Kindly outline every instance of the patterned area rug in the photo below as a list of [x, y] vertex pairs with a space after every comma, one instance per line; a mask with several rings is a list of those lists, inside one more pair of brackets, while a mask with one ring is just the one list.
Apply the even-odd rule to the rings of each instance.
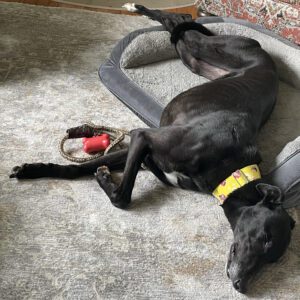
[[[98, 66], [107, 58], [114, 44], [128, 33], [136, 29], [156, 24], [144, 18], [104, 14], [77, 10], [40, 7], [27, 5], [0, 3], [0, 106], [1, 112], [0, 221], [0, 299], [243, 299], [247, 297], [237, 293], [225, 275], [224, 267], [232, 237], [230, 229], [221, 209], [212, 197], [165, 187], [147, 171], [139, 173], [133, 195], [133, 203], [130, 209], [125, 211], [114, 208], [92, 177], [73, 181], [46, 179], [19, 182], [7, 179], [12, 166], [25, 162], [47, 162], [66, 163], [59, 155], [57, 144], [66, 129], [80, 124], [86, 120], [128, 129], [146, 126], [103, 87], [99, 81], [97, 73]], [[293, 234], [293, 240], [286, 254], [279, 263], [268, 266], [251, 286], [250, 296], [254, 299], [299, 299], [300, 262], [299, 257], [300, 232], [298, 224]], [[293, 217], [298, 221], [297, 211], [293, 211]]]

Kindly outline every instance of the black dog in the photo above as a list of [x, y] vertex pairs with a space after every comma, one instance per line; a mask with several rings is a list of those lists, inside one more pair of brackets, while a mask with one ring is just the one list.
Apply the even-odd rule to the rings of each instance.
[[[190, 89], [175, 97], [166, 107], [161, 118], [160, 129], [137, 129], [132, 131], [129, 149], [119, 151], [85, 164], [63, 166], [51, 164], [27, 164], [15, 167], [11, 176], [19, 179], [45, 177], [74, 178], [96, 172], [96, 178], [114, 206], [125, 209], [129, 204], [136, 177], [142, 163], [166, 184], [207, 193], [212, 193], [227, 178], [234, 174], [242, 174], [245, 167], [258, 164], [261, 160], [255, 141], [258, 131], [268, 118], [275, 104], [278, 85], [278, 77], [274, 63], [268, 54], [262, 49], [257, 41], [239, 36], [214, 36], [205, 26], [192, 22], [191, 15], [174, 14], [148, 9], [141, 5], [125, 4], [128, 9], [158, 21], [171, 33], [171, 40], [184, 64], [194, 72], [212, 79], [212, 81]], [[230, 190], [229, 196], [219, 195], [226, 216], [234, 233], [234, 241], [231, 247], [227, 267], [227, 273], [238, 291], [245, 292], [248, 280], [263, 264], [276, 261], [282, 256], [290, 241], [294, 221], [282, 207], [282, 194], [279, 188], [264, 183], [263, 179], [254, 178], [240, 188]], [[124, 169], [124, 175], [120, 185], [115, 185], [108, 171]]]

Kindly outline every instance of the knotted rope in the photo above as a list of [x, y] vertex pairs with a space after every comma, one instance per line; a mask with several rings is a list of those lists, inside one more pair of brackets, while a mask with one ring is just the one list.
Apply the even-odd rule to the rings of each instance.
[[[69, 161], [81, 163], [93, 160], [107, 154], [111, 150], [117, 146], [121, 147], [122, 142], [126, 135], [130, 137], [129, 131], [114, 128], [105, 126], [98, 126], [90, 122], [83, 124], [83, 125], [71, 128], [66, 131], [67, 133], [61, 141], [59, 146], [59, 150], [62, 156]], [[76, 157], [69, 154], [65, 151], [64, 146], [66, 140], [87, 137], [91, 137], [102, 134], [104, 133], [109, 134], [111, 142], [109, 146], [103, 151], [88, 157]]]

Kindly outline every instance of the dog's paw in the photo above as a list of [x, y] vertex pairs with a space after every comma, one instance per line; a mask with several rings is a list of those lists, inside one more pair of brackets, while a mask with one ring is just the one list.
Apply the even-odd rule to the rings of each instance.
[[122, 7], [131, 12], [137, 12], [137, 7], [136, 9], [135, 3], [125, 3]]
[[10, 175], [9, 174], [9, 178], [14, 178], [21, 179], [30, 178], [30, 170], [31, 172], [30, 164], [22, 164], [21, 166], [17, 166], [13, 167], [13, 168]]
[[100, 166], [95, 174], [95, 176], [98, 182], [103, 189], [106, 183], [107, 184], [111, 182], [111, 174], [107, 166]]
[[124, 199], [124, 197], [120, 196], [118, 192], [117, 191], [118, 187], [117, 186], [112, 180], [111, 174], [107, 166], [102, 166], [98, 168], [96, 173], [95, 174], [96, 179], [98, 183], [110, 199], [111, 202], [115, 207], [123, 209], [127, 208], [130, 202], [130, 200], [126, 200], [127, 198]]

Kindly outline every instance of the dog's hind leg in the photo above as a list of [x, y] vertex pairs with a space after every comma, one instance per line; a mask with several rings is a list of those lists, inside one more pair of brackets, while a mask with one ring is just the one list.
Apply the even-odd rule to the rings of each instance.
[[130, 11], [141, 15], [146, 16], [153, 20], [160, 22], [164, 27], [168, 31], [172, 34], [171, 41], [175, 44], [182, 32], [189, 30], [195, 30], [200, 32], [205, 35], [210, 36], [215, 35], [203, 25], [192, 21], [192, 16], [189, 14], [172, 13], [160, 10], [152, 10], [145, 7], [145, 6], [132, 3], [126, 3], [123, 7]]
[[220, 68], [217, 67], [210, 64], [209, 64], [203, 60], [195, 58], [191, 53], [182, 39], [179, 39], [176, 44], [176, 50], [181, 59], [181, 60], [185, 66], [189, 68], [192, 72], [199, 75], [211, 80], [212, 80], [234, 76], [238, 73], [236, 73], [227, 71], [227, 70]]
[[141, 15], [146, 16], [153, 20], [160, 22], [165, 28], [167, 31], [172, 32], [175, 27], [180, 24], [184, 22], [191, 22], [193, 17], [189, 14], [180, 14], [167, 12], [159, 10], [154, 9], [156, 10], [149, 9], [142, 5], [131, 3], [127, 3], [122, 6], [130, 12], [134, 12]]
[[44, 177], [48, 177], [68, 179], [74, 179], [82, 176], [91, 175], [95, 173], [98, 167], [104, 165], [108, 166], [111, 170], [115, 171], [124, 169], [128, 152], [128, 149], [123, 149], [118, 151], [108, 154], [92, 161], [80, 164], [61, 165], [49, 163], [45, 164], [43, 163], [23, 164], [23, 165], [14, 167], [11, 174], [10, 173], [10, 178], [25, 179], [34, 179]]

